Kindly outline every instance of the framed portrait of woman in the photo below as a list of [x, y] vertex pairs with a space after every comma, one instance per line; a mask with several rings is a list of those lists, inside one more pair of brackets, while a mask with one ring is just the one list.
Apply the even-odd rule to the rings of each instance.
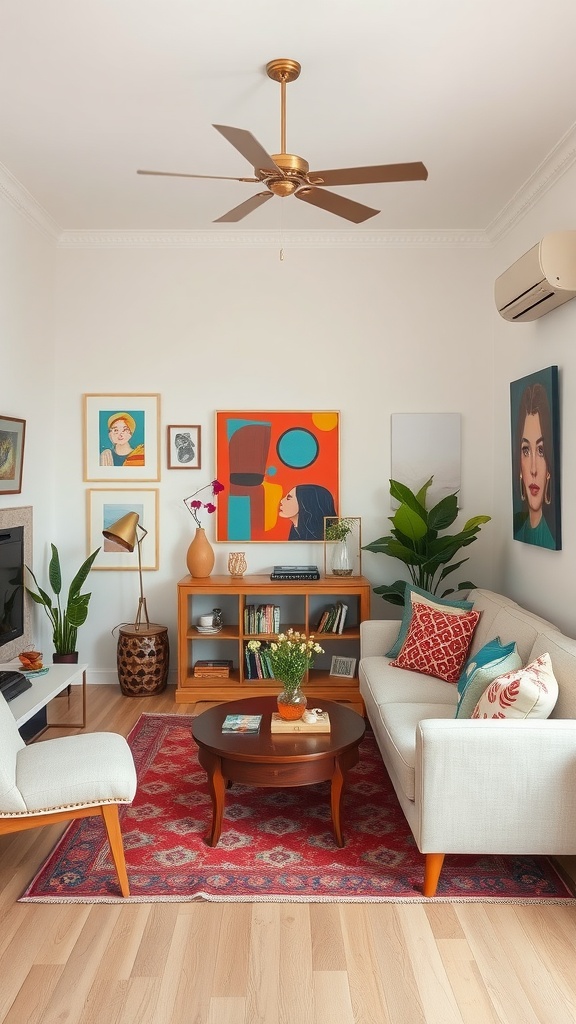
[[225, 486], [219, 497], [217, 512], [217, 541], [240, 542], [324, 541], [324, 517], [339, 516], [339, 412], [330, 410], [292, 411], [220, 411], [216, 413], [216, 476]]
[[560, 459], [558, 366], [551, 366], [510, 383], [513, 503], [513, 535], [515, 540], [553, 550], [561, 550]]
[[159, 437], [160, 415], [160, 396], [156, 394], [116, 394], [85, 394], [83, 413], [84, 455], [84, 480], [93, 481], [130, 483], [160, 480], [160, 452]]

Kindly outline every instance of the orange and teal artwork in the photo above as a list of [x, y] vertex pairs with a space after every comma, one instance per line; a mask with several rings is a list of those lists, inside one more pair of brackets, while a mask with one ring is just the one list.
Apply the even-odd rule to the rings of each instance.
[[222, 411], [216, 413], [216, 477], [225, 487], [218, 497], [216, 536], [217, 541], [244, 542], [323, 541], [324, 517], [339, 515], [339, 413], [335, 411], [249, 411]]

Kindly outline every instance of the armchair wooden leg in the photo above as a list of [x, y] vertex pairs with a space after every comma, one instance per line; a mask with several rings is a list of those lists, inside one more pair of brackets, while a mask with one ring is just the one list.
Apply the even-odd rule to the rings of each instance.
[[129, 883], [126, 869], [123, 843], [119, 819], [118, 804], [107, 804], [100, 807], [104, 821], [111, 851], [122, 895], [127, 898], [130, 894]]
[[433, 853], [429, 853], [425, 855], [425, 863], [423, 893], [425, 897], [434, 897], [436, 893], [437, 887], [443, 864], [445, 854]]

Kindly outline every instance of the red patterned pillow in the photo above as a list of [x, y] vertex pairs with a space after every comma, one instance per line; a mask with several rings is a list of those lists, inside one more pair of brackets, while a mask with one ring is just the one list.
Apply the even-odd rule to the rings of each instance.
[[473, 633], [481, 614], [473, 610], [461, 615], [448, 614], [436, 610], [423, 604], [414, 604], [413, 615], [408, 633], [397, 658], [389, 664], [394, 666], [409, 669], [440, 678], [451, 683], [457, 683], [463, 666], [466, 660]]
[[475, 707], [471, 717], [484, 719], [527, 718], [547, 719], [555, 706], [558, 696], [558, 684], [554, 675], [549, 653], [545, 653], [529, 665], [523, 668], [500, 675], [489, 684]]

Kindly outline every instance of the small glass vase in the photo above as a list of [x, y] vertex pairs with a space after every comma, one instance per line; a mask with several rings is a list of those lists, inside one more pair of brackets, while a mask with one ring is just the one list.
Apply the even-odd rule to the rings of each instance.
[[352, 563], [346, 537], [342, 540], [335, 543], [331, 563], [332, 574], [343, 577], [352, 575]]
[[295, 688], [286, 688], [278, 695], [277, 700], [278, 713], [283, 720], [290, 721], [300, 720], [307, 706], [307, 699], [299, 685]]

